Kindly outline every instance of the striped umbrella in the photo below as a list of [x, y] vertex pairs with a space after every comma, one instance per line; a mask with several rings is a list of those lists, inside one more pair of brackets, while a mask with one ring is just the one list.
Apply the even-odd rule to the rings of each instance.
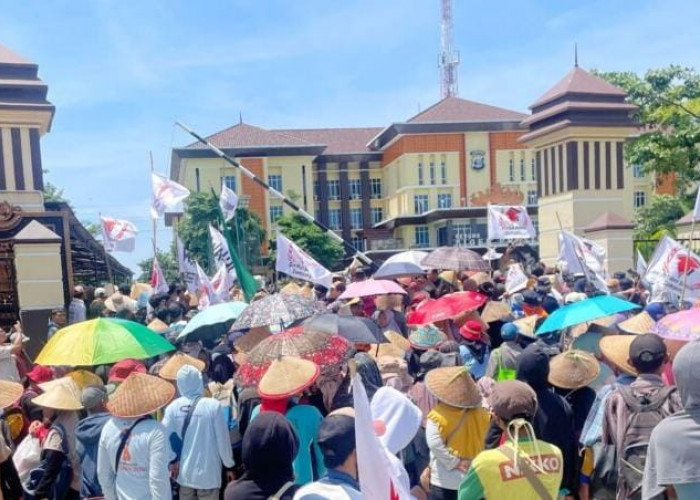
[[442, 247], [434, 250], [425, 257], [421, 263], [424, 266], [431, 269], [441, 269], [459, 271], [490, 271], [489, 264], [476, 252], [466, 248], [456, 247]]

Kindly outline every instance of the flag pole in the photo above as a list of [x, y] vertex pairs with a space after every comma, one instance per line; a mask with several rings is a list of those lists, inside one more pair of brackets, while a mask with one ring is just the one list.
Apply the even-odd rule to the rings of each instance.
[[106, 246], [106, 237], [104, 233], [104, 221], [102, 220], [101, 211], [98, 215], [103, 232], [103, 250], [104, 252], [106, 269], [108, 281], [110, 285], [114, 285], [109, 253], [108, 252]]
[[[155, 259], [157, 252], [157, 223], [158, 219], [153, 217], [152, 226], [153, 236], [152, 240], [153, 242], [153, 254]], [[149, 151], [151, 173], [154, 173], [155, 170], [154, 165], [154, 160], [152, 151]]]
[[[684, 299], [687, 285], [688, 271], [689, 261], [687, 258], [686, 263], [686, 268], [684, 271], [684, 275], [681, 292], [679, 300], [679, 308], [683, 308]], [[693, 219], [691, 225], [690, 236], [690, 240], [688, 246], [689, 252], [692, 252], [692, 246], [694, 239], [694, 234], [696, 222], [695, 214], [693, 214]]]

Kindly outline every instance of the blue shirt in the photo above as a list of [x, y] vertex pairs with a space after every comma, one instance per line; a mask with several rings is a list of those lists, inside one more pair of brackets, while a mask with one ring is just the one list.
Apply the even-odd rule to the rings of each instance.
[[321, 479], [302, 488], [295, 494], [294, 500], [325, 500], [331, 498], [361, 498], [360, 486], [357, 480], [351, 476], [343, 472], [333, 469], [329, 469], [326, 476]]
[[585, 446], [589, 447], [602, 439], [602, 423], [605, 410], [605, 402], [608, 396], [610, 395], [617, 385], [630, 385], [635, 379], [635, 377], [627, 374], [620, 374], [617, 378], [615, 383], [604, 386], [598, 392], [584, 424], [580, 438], [580, 443]]
[[485, 375], [490, 356], [490, 348], [486, 347], [485, 354], [481, 363], [475, 358], [466, 346], [460, 344], [459, 349], [460, 355], [464, 365], [468, 367], [472, 376], [478, 379]]

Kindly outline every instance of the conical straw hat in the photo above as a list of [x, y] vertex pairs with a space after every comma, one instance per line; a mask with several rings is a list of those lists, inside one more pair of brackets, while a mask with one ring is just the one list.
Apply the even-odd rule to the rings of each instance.
[[551, 384], [557, 387], [565, 389], [577, 389], [587, 386], [596, 379], [600, 372], [600, 365], [596, 358], [591, 354], [584, 351], [572, 349], [554, 356], [550, 361], [550, 371], [548, 379]]
[[148, 328], [158, 333], [164, 333], [168, 331], [170, 329], [168, 325], [160, 319], [156, 318], [147, 325], [147, 329]]
[[410, 349], [410, 342], [404, 336], [397, 332], [393, 331], [387, 331], [383, 333], [384, 337], [388, 340], [390, 344], [399, 349], [405, 353]]
[[5, 408], [12, 405], [16, 401], [20, 398], [23, 393], [23, 386], [19, 383], [4, 380], [0, 380], [0, 408]]
[[535, 315], [531, 315], [517, 320], [513, 322], [518, 328], [520, 334], [527, 337], [535, 338], [535, 326], [539, 316]]
[[644, 311], [618, 324], [618, 328], [626, 333], [637, 334], [653, 333], [653, 329], [655, 322], [651, 316], [645, 311]]
[[508, 318], [512, 312], [510, 307], [506, 303], [499, 301], [488, 301], [481, 315], [482, 320], [487, 323], [490, 323]]
[[634, 375], [638, 374], [637, 370], [628, 362], [631, 343], [637, 337], [634, 335], [628, 335], [621, 334], [617, 335], [607, 335], [602, 337], [599, 344], [601, 353], [608, 360], [621, 370], [628, 374]]
[[45, 392], [49, 390], [56, 385], [62, 383], [74, 383], [77, 387], [78, 391], [81, 391], [89, 386], [104, 386], [102, 379], [97, 375], [86, 370], [74, 370], [63, 377], [39, 384], [39, 387]]
[[176, 380], [178, 371], [184, 366], [188, 365], [192, 366], [202, 373], [206, 365], [203, 361], [183, 353], [178, 352], [168, 359], [168, 360], [161, 368], [158, 375], [164, 379], [173, 381]]
[[274, 399], [283, 399], [299, 393], [314, 383], [320, 372], [318, 365], [310, 361], [290, 356], [282, 356], [272, 362], [260, 381], [258, 388], [258, 393], [263, 397]]
[[135, 418], [153, 413], [169, 403], [175, 395], [175, 389], [174, 385], [158, 377], [141, 373], [135, 372], [127, 377], [124, 382], [119, 385], [110, 398], [107, 407], [110, 413], [114, 416], [122, 418]]
[[465, 366], [459, 367], [449, 367], [437, 368], [429, 371], [425, 378], [425, 384], [429, 391], [440, 401], [450, 406], [461, 408], [471, 408], [480, 406], [482, 402], [481, 394], [469, 371]]
[[267, 327], [256, 327], [250, 329], [248, 332], [234, 341], [234, 345], [238, 351], [246, 353], [249, 352], [263, 340], [272, 335]]
[[83, 408], [81, 401], [81, 390], [71, 377], [66, 376], [57, 381], [40, 395], [33, 398], [32, 401], [35, 405], [58, 410], [79, 410]]

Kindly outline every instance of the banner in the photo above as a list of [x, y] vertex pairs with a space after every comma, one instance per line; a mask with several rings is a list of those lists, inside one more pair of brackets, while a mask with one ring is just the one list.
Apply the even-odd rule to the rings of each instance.
[[652, 301], [665, 301], [673, 303], [679, 303], [684, 281], [686, 282], [683, 300], [693, 302], [700, 298], [700, 259], [696, 254], [666, 235], [657, 246], [649, 262], [643, 279], [652, 286]]
[[195, 263], [187, 256], [184, 246], [179, 236], [176, 239], [176, 247], [178, 262], [178, 269], [183, 281], [186, 285], [187, 289], [190, 293], [195, 293], [198, 289], [198, 277]]
[[606, 252], [604, 248], [589, 240], [581, 238], [570, 232], [562, 230], [559, 234], [559, 264], [563, 271], [573, 274], [583, 274], [588, 281], [598, 290], [608, 293], [607, 282], [607, 272], [605, 268]]
[[165, 278], [161, 268], [158, 261], [154, 256], [152, 264], [152, 270], [150, 284], [155, 294], [156, 293], [169, 293], [169, 286]]
[[510, 295], [522, 290], [527, 287], [528, 277], [524, 272], [520, 264], [513, 264], [509, 266], [506, 274], [505, 285], [506, 293]]
[[211, 305], [218, 303], [218, 297], [208, 277], [201, 268], [198, 263], [195, 263], [196, 268], [198, 285], [198, 309], [201, 310], [205, 309]]
[[528, 239], [536, 237], [536, 231], [531, 219], [524, 206], [510, 206], [488, 205], [488, 240], [499, 240]]
[[230, 252], [228, 243], [226, 239], [217, 229], [210, 225], [209, 228], [212, 245], [213, 256], [218, 270], [223, 264], [228, 272], [227, 285], [227, 290], [232, 287], [236, 280], [237, 276], [232, 256]]
[[151, 216], [155, 219], [162, 217], [166, 210], [175, 208], [176, 206], [190, 195], [190, 191], [185, 187], [159, 174], [152, 172], [151, 176], [152, 182], [152, 195]]
[[217, 271], [211, 279], [211, 285], [216, 296], [218, 302], [225, 302], [229, 300], [229, 291], [232, 285], [230, 280], [228, 271], [225, 265], [221, 264]]
[[230, 219], [234, 217], [238, 202], [238, 197], [236, 193], [224, 184], [222, 184], [219, 202], [219, 205], [225, 221], [229, 221]]
[[646, 261], [642, 254], [638, 249], [637, 251], [637, 256], [636, 267], [635, 269], [637, 273], [641, 277], [639, 278], [644, 277], [645, 274], [648, 266]]
[[102, 226], [103, 244], [106, 251], [111, 252], [133, 252], [135, 248], [135, 240], [137, 229], [130, 221], [115, 219], [107, 217], [101, 217]]
[[693, 216], [691, 220], [696, 221], [700, 220], [700, 189], [699, 187], [696, 197], [696, 199], [693, 211]]
[[331, 288], [332, 273], [324, 267], [294, 243], [278, 231], [277, 242], [276, 271], [285, 273], [290, 276], [321, 285], [329, 289]]

